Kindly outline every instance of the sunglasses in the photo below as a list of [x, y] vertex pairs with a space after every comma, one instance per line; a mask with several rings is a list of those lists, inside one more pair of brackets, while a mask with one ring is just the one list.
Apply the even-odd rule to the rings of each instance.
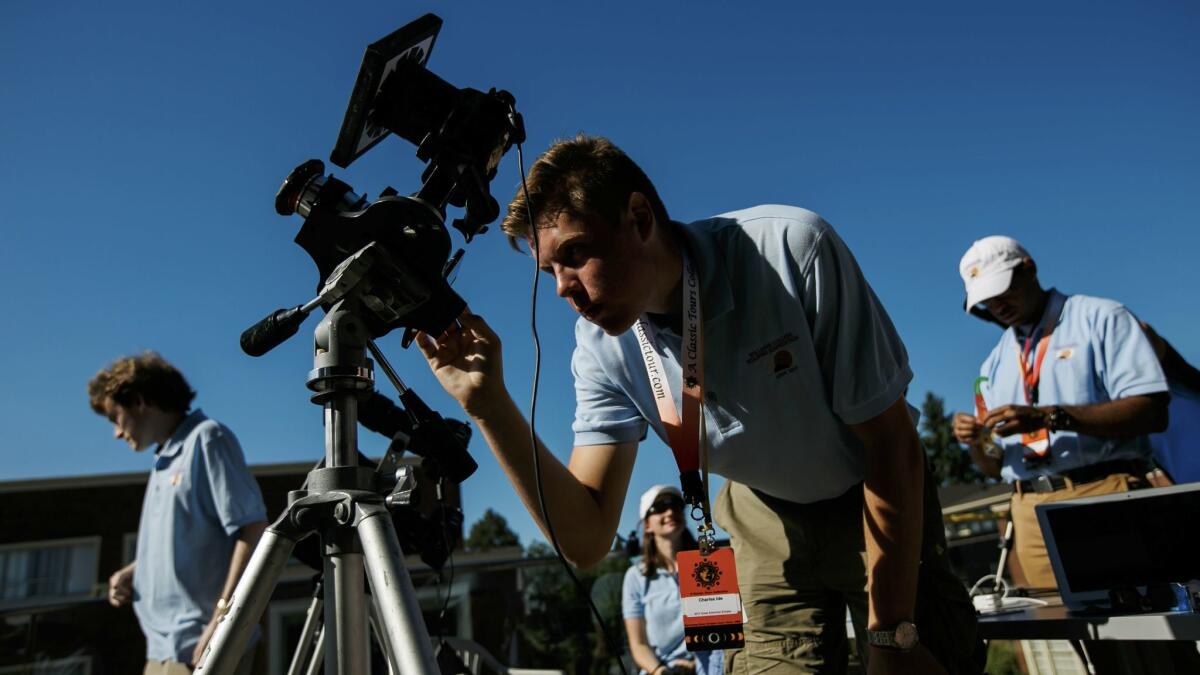
[[651, 515], [663, 513], [670, 510], [682, 510], [683, 502], [680, 498], [672, 496], [654, 501], [647, 511], [647, 515]]

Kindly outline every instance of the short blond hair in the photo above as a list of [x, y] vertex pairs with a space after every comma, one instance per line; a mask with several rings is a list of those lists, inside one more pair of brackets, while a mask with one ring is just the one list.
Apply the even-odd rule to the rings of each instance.
[[523, 189], [519, 189], [509, 206], [501, 227], [508, 237], [510, 245], [517, 249], [518, 240], [531, 238], [530, 215], [536, 227], [546, 227], [564, 213], [576, 217], [596, 217], [612, 225], [618, 224], [632, 193], [639, 192], [646, 197], [658, 222], [665, 224], [669, 220], [667, 212], [652, 182], [633, 160], [608, 139], [596, 136], [589, 137], [581, 133], [574, 138], [556, 141], [532, 165], [527, 178], [528, 200]]
[[146, 351], [138, 355], [118, 358], [94, 376], [87, 385], [90, 406], [97, 414], [106, 415], [109, 401], [128, 407], [141, 401], [167, 412], [187, 413], [195, 394], [180, 371], [154, 351]]

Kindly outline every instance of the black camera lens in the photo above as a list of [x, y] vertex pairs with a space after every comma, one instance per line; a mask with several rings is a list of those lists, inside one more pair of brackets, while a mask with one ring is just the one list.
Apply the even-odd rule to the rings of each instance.
[[324, 176], [324, 164], [319, 160], [313, 159], [305, 162], [292, 171], [284, 181], [276, 196], [275, 205], [277, 213], [287, 216], [295, 213], [306, 219], [318, 203], [336, 212], [347, 212], [360, 210], [365, 205], [366, 199], [353, 192], [350, 186], [330, 175]]
[[[295, 214], [299, 209], [302, 195], [307, 191], [314, 179], [321, 177], [324, 172], [324, 164], [320, 160], [311, 159], [296, 167], [285, 179], [276, 195], [275, 206], [277, 213], [285, 216]], [[300, 214], [306, 218], [307, 213]]]

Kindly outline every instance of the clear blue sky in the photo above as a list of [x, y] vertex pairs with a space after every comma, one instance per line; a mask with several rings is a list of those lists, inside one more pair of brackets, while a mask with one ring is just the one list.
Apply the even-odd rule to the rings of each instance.
[[[294, 340], [259, 360], [241, 355], [239, 331], [272, 309], [306, 301], [316, 283], [315, 266], [291, 240], [301, 220], [276, 216], [272, 200], [282, 178], [305, 158], [328, 158], [365, 45], [430, 10], [446, 20], [429, 66], [456, 85], [513, 92], [528, 128], [527, 162], [556, 138], [582, 131], [610, 136], [648, 170], [676, 220], [691, 220], [760, 203], [795, 203], [823, 214], [849, 243], [905, 339], [916, 376], [909, 395], [916, 403], [931, 389], [958, 410], [970, 405], [970, 383], [997, 330], [963, 315], [956, 261], [975, 238], [1003, 232], [1022, 240], [1038, 260], [1044, 281], [1067, 291], [1117, 298], [1152, 323], [1193, 363], [1200, 361], [1196, 258], [1200, 245], [1200, 9], [1192, 2], [837, 3], [757, 2], [565, 3], [536, 2], [284, 3], [40, 2], [12, 0], [0, 25], [0, 270], [4, 293], [6, 342], [0, 352], [1, 479], [148, 469], [148, 457], [131, 453], [87, 407], [85, 382], [115, 356], [153, 347], [180, 366], [199, 393], [197, 405], [237, 431], [252, 463], [314, 460], [322, 455], [321, 415], [304, 386], [315, 317]], [[518, 401], [528, 401], [533, 360], [528, 328], [529, 264], [495, 230], [470, 245], [455, 287], [504, 337], [507, 381]], [[573, 318], [545, 279], [540, 314], [544, 361], [538, 429], [561, 458], [569, 453], [573, 401], [569, 368]], [[421, 167], [410, 145], [393, 137], [339, 175], [362, 192], [417, 189]], [[527, 544], [535, 531], [484, 444], [471, 447], [482, 468], [464, 487], [468, 524], [491, 505], [507, 517]], [[383, 345], [408, 383], [448, 416], [459, 412], [432, 379], [420, 354], [401, 352], [396, 335]], [[633, 527], [636, 496], [651, 483], [675, 480], [669, 451], [656, 441], [643, 446], [621, 530]], [[503, 204], [519, 183], [515, 151], [506, 157], [492, 188]], [[363, 449], [377, 453], [385, 443], [371, 438]]]

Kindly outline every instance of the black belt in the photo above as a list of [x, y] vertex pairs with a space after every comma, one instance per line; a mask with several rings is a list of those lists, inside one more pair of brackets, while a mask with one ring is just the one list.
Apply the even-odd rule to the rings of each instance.
[[1137, 478], [1143, 478], [1150, 468], [1145, 460], [1112, 460], [1061, 472], [1057, 475], [1045, 475], [1027, 480], [1022, 480], [1015, 482], [1020, 492], [1032, 492], [1043, 493], [1052, 492], [1066, 488], [1073, 484], [1077, 485], [1096, 481], [1114, 474], [1129, 474]]

